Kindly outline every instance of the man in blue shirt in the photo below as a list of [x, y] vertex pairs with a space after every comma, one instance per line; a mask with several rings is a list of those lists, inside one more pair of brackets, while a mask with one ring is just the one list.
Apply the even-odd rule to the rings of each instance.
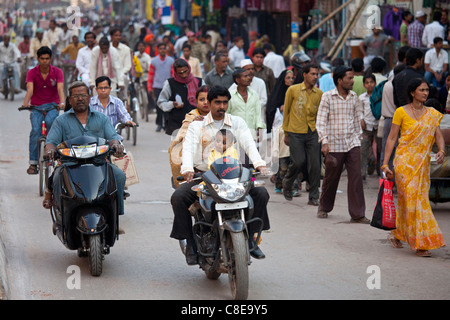
[[124, 105], [122, 101], [118, 98], [110, 95], [112, 87], [111, 86], [111, 79], [106, 76], [101, 76], [96, 79], [96, 90], [99, 95], [91, 97], [89, 106], [95, 111], [100, 112], [104, 114], [109, 118], [111, 123], [114, 127], [120, 122], [130, 124], [134, 126], [137, 124], [132, 121], [131, 117]]
[[[53, 159], [56, 152], [57, 145], [67, 140], [85, 135], [103, 138], [110, 142], [110, 146], [116, 150], [116, 157], [122, 157], [124, 148], [120, 141], [120, 137], [116, 132], [109, 119], [106, 115], [100, 113], [92, 110], [89, 106], [90, 99], [89, 88], [82, 81], [77, 81], [70, 86], [69, 91], [69, 102], [72, 108], [68, 111], [56, 118], [48, 134], [45, 150], [49, 158]], [[118, 211], [121, 216], [124, 212], [123, 194], [126, 177], [123, 171], [115, 165], [111, 164], [114, 174], [118, 191]], [[46, 190], [43, 204], [45, 208], [51, 208], [52, 194], [51, 190]]]

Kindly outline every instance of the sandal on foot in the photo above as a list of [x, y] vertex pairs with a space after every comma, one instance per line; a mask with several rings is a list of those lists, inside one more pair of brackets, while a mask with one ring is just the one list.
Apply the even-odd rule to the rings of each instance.
[[37, 165], [30, 165], [26, 172], [27, 172], [27, 174], [31, 175], [38, 174], [38, 170]]
[[431, 257], [431, 252], [427, 250], [418, 250], [420, 249], [416, 250], [416, 255], [420, 256], [421, 257]]
[[43, 203], [43, 207], [46, 209], [50, 209], [52, 207], [53, 203], [53, 201], [52, 192], [51, 192], [47, 190], [45, 192]]
[[390, 242], [393, 247], [396, 248], [403, 248], [403, 246], [400, 240], [396, 239], [392, 234], [389, 234], [387, 238]]

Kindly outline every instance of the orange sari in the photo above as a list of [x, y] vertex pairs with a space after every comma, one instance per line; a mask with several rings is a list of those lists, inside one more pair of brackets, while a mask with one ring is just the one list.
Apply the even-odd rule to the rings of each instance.
[[439, 112], [432, 108], [428, 108], [423, 116], [401, 135], [394, 159], [395, 175], [398, 193], [398, 201], [396, 221], [396, 229], [391, 231], [394, 237], [409, 244], [411, 249], [422, 250], [427, 250], [436, 249], [445, 246], [445, 242], [442, 234], [432, 212], [429, 200], [430, 176], [430, 153], [435, 140], [435, 133], [443, 116]]

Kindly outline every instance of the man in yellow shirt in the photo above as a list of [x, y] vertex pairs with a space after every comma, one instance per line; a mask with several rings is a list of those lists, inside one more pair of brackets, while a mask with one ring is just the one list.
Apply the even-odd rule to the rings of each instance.
[[309, 199], [308, 204], [318, 206], [320, 177], [320, 146], [318, 140], [318, 135], [316, 129], [316, 120], [318, 109], [322, 95], [322, 91], [315, 86], [318, 80], [319, 68], [316, 64], [306, 64], [303, 69], [304, 82], [289, 87], [286, 93], [283, 115], [283, 129], [285, 133], [285, 143], [289, 146], [291, 162], [283, 181], [283, 191], [284, 197], [288, 200], [292, 200], [292, 186], [302, 169], [306, 164], [306, 158], [308, 160]]

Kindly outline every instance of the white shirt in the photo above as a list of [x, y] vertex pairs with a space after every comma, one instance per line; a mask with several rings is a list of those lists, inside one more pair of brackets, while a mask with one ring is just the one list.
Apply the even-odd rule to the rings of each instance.
[[[217, 128], [216, 124], [210, 113], [201, 121], [193, 121], [189, 126], [183, 142], [181, 174], [189, 172], [193, 172], [195, 168], [202, 171], [208, 170], [208, 158], [210, 151], [214, 146], [214, 139], [217, 133], [221, 129], [227, 129], [231, 131], [237, 142], [243, 149], [249, 157], [254, 167], [265, 166], [266, 162], [261, 158], [246, 122], [241, 117], [226, 114], [221, 128]], [[202, 146], [205, 141], [211, 143], [207, 146], [203, 150]]]
[[369, 94], [366, 92], [359, 96], [359, 102], [363, 111], [363, 119], [366, 125], [366, 130], [368, 131], [372, 131], [375, 127], [375, 130], [378, 126], [378, 121], [373, 115], [370, 105], [370, 98]]
[[140, 80], [142, 82], [141, 83], [148, 80], [148, 74], [151, 62], [151, 56], [144, 52], [143, 51], [142, 56], [139, 51], [136, 51], [134, 54], [138, 59], [141, 65], [142, 71], [143, 69], [143, 74]]
[[436, 50], [437, 49], [433, 48], [427, 51], [425, 55], [424, 62], [425, 64], [429, 64], [430, 69], [431, 69], [436, 72], [440, 72], [443, 70], [444, 64], [448, 64], [448, 53], [443, 49], [440, 50], [439, 54], [438, 56]]
[[240, 67], [241, 61], [245, 59], [245, 54], [243, 49], [239, 49], [235, 44], [229, 51], [229, 57], [231, 64], [232, 67], [237, 68], [235, 67]]
[[55, 45], [59, 40], [60, 34], [64, 32], [63, 31], [61, 28], [56, 27], [54, 30], [50, 29], [44, 34], [44, 38], [45, 38], [49, 41], [51, 45]]
[[[122, 68], [120, 64], [120, 57], [118, 51], [114, 47], [110, 47], [109, 51], [111, 54], [111, 63], [114, 73], [114, 78], [110, 80], [119, 86], [124, 85], [124, 82]], [[97, 68], [99, 56], [100, 54], [104, 54], [100, 50], [100, 46], [97, 46], [92, 49], [91, 61], [89, 69], [89, 82], [91, 86], [95, 86], [95, 80], [97, 76]], [[107, 65], [108, 67], [108, 54], [103, 55], [103, 63], [102, 67], [104, 75], [108, 75]]]
[[282, 56], [277, 54], [273, 52], [270, 52], [265, 56], [263, 64], [271, 68], [273, 71], [275, 78], [278, 78], [282, 71], [284, 71], [286, 68], [285, 64], [284, 59]]
[[116, 49], [119, 55], [120, 59], [119, 63], [121, 64], [123, 74], [127, 74], [130, 72], [131, 68], [131, 51], [129, 47], [122, 43], [119, 43], [118, 47], [113, 47], [112, 43], [111, 41], [110, 47], [112, 47]]
[[10, 42], [9, 43], [8, 47], [5, 47], [4, 42], [0, 42], [0, 61], [6, 63], [10, 64], [11, 63], [15, 63], [20, 56], [21, 56], [20, 52], [15, 44]]
[[60, 51], [67, 47], [70, 44], [72, 36], [73, 35], [70, 29], [68, 29], [66, 33], [63, 32], [65, 31], [61, 29], [61, 32], [59, 33], [58, 40], [58, 45], [57, 49]]
[[422, 41], [423, 45], [429, 48], [433, 47], [433, 41], [435, 37], [439, 37], [443, 39], [446, 39], [445, 34], [444, 36], [445, 31], [443, 26], [442, 26], [439, 22], [435, 21], [425, 26], [422, 37]]
[[92, 49], [87, 46], [85, 46], [78, 51], [76, 62], [76, 66], [80, 74], [89, 74], [90, 63], [92, 54]]

